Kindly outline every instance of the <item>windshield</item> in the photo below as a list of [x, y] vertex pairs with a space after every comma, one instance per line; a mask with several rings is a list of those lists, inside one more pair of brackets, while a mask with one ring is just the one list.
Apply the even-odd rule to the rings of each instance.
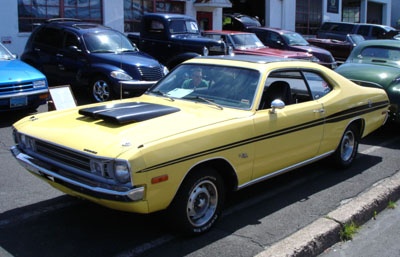
[[370, 47], [366, 47], [359, 53], [358, 58], [384, 59], [400, 63], [400, 48], [380, 46], [368, 46]]
[[9, 60], [14, 59], [14, 58], [10, 52], [9, 52], [7, 48], [5, 48], [1, 43], [0, 46], [0, 59], [3, 60]]
[[233, 42], [234, 48], [254, 48], [265, 47], [265, 46], [259, 39], [255, 34], [251, 33], [248, 33], [244, 34], [237, 34], [231, 35], [232, 40]]
[[115, 31], [110, 30], [108, 31], [104, 31], [97, 33], [88, 33], [83, 36], [84, 38], [85, 44], [87, 48], [90, 52], [116, 52], [137, 51], [137, 50], [125, 35]]
[[146, 93], [162, 97], [167, 97], [173, 99], [179, 99], [203, 103], [216, 106], [221, 109], [225, 107], [235, 108], [247, 110], [251, 108], [254, 100], [256, 90], [259, 80], [260, 75], [258, 71], [249, 69], [215, 65], [184, 64], [179, 66], [170, 73]]
[[348, 34], [346, 37], [346, 41], [347, 41], [353, 44], [357, 44], [356, 45], [365, 40], [363, 36], [362, 35], [354, 34]]
[[252, 17], [243, 15], [241, 15], [237, 17], [242, 23], [247, 25], [248, 26], [252, 26], [261, 27], [261, 26], [260, 22], [256, 19]]
[[291, 46], [308, 46], [309, 44], [303, 37], [303, 36], [297, 33], [287, 33], [282, 35], [286, 43], [287, 44]]

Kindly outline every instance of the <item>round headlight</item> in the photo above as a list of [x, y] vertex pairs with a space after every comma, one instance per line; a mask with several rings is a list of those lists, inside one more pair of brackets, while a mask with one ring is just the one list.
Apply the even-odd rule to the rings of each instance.
[[124, 184], [129, 182], [130, 180], [130, 170], [128, 164], [124, 162], [116, 162], [114, 168], [114, 173], [115, 179], [119, 182]]

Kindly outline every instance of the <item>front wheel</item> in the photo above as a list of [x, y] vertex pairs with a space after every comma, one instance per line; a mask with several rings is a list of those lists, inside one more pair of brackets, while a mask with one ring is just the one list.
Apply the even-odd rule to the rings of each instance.
[[224, 185], [220, 176], [216, 171], [210, 168], [196, 170], [186, 178], [178, 192], [172, 204], [169, 209], [169, 216], [173, 221], [171, 224], [178, 227], [181, 232], [188, 235], [194, 235], [203, 233], [209, 230], [214, 224], [220, 216], [225, 196]]
[[112, 86], [108, 79], [101, 77], [96, 77], [91, 83], [90, 85], [89, 92], [92, 98], [95, 102], [101, 102], [108, 101], [113, 99]]
[[359, 140], [359, 132], [358, 128], [354, 125], [350, 125], [345, 131], [341, 139], [340, 143], [333, 156], [336, 165], [341, 168], [346, 168], [350, 167], [354, 160], [356, 156], [358, 150]]

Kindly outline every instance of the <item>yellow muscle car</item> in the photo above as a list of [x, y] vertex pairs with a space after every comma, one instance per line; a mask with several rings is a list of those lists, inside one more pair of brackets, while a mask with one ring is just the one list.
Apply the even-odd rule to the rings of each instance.
[[315, 63], [296, 60], [240, 55], [241, 56], [202, 57], [191, 59], [176, 68], [140, 97], [81, 106], [70, 109], [38, 114], [22, 119], [13, 125], [16, 145], [11, 148], [12, 155], [28, 170], [63, 192], [118, 210], [140, 213], [148, 213], [165, 210], [174, 225], [186, 233], [199, 234], [209, 230], [220, 216], [225, 196], [229, 193], [329, 156], [339, 167], [349, 167], [354, 160], [358, 149], [359, 140], [384, 124], [387, 118], [389, 102], [385, 90], [359, 86], [331, 70]]

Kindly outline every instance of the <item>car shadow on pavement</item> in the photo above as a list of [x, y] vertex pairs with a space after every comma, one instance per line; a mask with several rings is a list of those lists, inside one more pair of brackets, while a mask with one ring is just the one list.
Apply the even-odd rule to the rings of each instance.
[[[321, 161], [286, 174], [258, 184], [235, 193], [227, 201], [223, 217], [209, 233], [196, 237], [183, 237], [167, 227], [162, 213], [147, 215], [127, 213], [112, 210], [84, 201], [67, 196], [63, 196], [31, 205], [8, 211], [0, 214], [0, 247], [13, 256], [56, 256], [60, 257], [79, 256], [160, 256], [160, 250], [163, 256], [185, 256], [204, 248], [212, 247], [213, 243], [225, 240], [233, 235], [248, 241], [260, 240], [260, 246], [244, 248], [242, 244], [230, 246], [235, 256], [253, 256], [259, 252], [263, 246], [269, 245], [296, 231], [300, 225], [296, 223], [296, 219], [302, 219], [301, 223], [308, 224], [321, 215], [328, 213], [330, 209], [317, 209], [316, 213], [308, 213], [309, 206], [303, 206], [304, 211], [296, 214], [293, 205], [316, 205], [312, 201], [313, 196], [361, 174], [381, 161], [380, 157], [360, 154], [357, 160], [358, 168], [353, 170], [337, 171], [326, 161]], [[250, 227], [258, 226], [262, 229], [257, 232], [251, 232]], [[251, 233], [271, 234], [266, 237], [260, 237]], [[269, 231], [281, 231], [277, 235]]]
[[0, 128], [8, 127], [10, 126], [17, 121], [24, 117], [37, 113], [37, 110], [33, 110], [29, 109], [30, 110], [15, 110], [3, 112], [0, 115], [1, 115], [0, 124]]

